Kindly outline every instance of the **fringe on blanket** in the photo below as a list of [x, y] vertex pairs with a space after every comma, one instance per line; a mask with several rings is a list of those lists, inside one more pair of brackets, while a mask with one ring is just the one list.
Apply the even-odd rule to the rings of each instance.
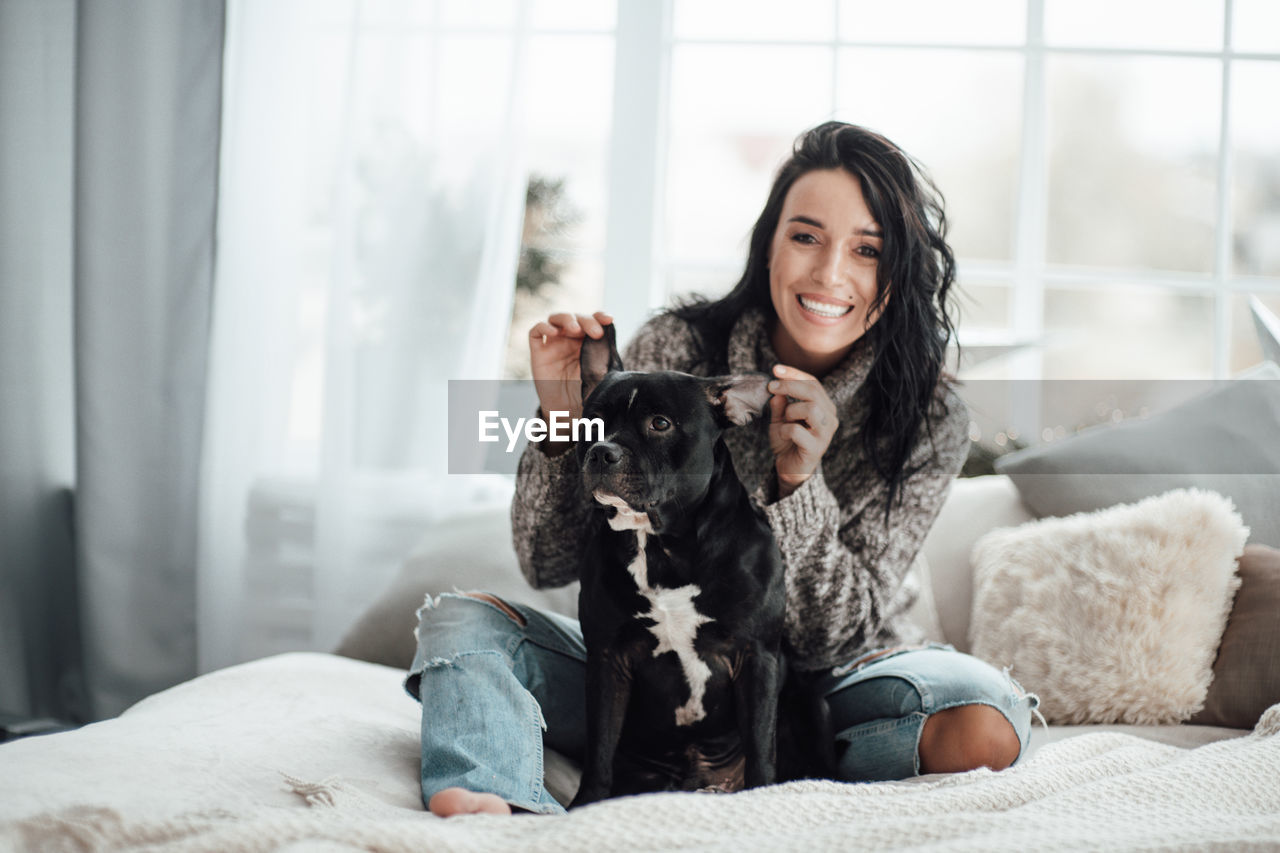
[[280, 771], [281, 776], [292, 793], [299, 795], [304, 799], [308, 806], [334, 808], [338, 805], [337, 798], [344, 790], [338, 778], [333, 775], [320, 782], [307, 782]]

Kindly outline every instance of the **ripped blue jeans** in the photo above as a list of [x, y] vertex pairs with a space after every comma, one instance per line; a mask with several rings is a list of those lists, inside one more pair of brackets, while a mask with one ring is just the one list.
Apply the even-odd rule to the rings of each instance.
[[[578, 762], [583, 755], [585, 731], [585, 648], [577, 620], [513, 603], [509, 604], [525, 624], [520, 624], [490, 602], [466, 596], [445, 594], [420, 609], [416, 655], [404, 684], [408, 693], [422, 703], [421, 781], [424, 804], [437, 791], [454, 786], [497, 794], [514, 807], [535, 813], [560, 814], [565, 809], [544, 787], [544, 748], [552, 748]], [[978, 703], [998, 709], [1012, 725], [1025, 753], [1036, 696], [1024, 692], [1008, 674], [943, 644], [867, 654], [818, 678], [813, 685], [827, 700], [836, 741], [837, 777], [843, 781], [876, 781], [907, 778], [919, 774], [918, 744], [927, 716], [950, 707]]]

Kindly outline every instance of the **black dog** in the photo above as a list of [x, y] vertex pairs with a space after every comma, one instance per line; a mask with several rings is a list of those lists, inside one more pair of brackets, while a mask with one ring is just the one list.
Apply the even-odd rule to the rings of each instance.
[[585, 340], [581, 360], [586, 417], [604, 420], [604, 440], [577, 445], [585, 492], [600, 505], [588, 534], [581, 574], [579, 615], [587, 648], [587, 735], [582, 783], [573, 807], [618, 795], [661, 790], [732, 790], [769, 784], [777, 779], [776, 732], [779, 696], [784, 676], [781, 648], [785, 598], [782, 561], [769, 525], [736, 476], [721, 432], [759, 416], [768, 401], [767, 376], [702, 378], [676, 372], [624, 373], [616, 350], [613, 326], [607, 326], [605, 340]]

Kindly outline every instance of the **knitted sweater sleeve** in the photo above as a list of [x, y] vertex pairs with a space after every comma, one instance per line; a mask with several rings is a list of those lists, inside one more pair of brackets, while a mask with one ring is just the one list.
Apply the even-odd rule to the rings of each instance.
[[787, 634], [795, 661], [803, 669], [820, 669], [846, 662], [873, 643], [895, 613], [890, 612], [907, 571], [939, 511], [949, 487], [962, 466], [967, 448], [968, 414], [962, 399], [948, 392], [946, 416], [933, 421], [931, 439], [925, 427], [906, 468], [915, 472], [905, 479], [886, 524], [887, 489], [872, 471], [841, 484], [827, 484], [821, 467], [790, 496], [764, 506], [787, 567]]
[[[563, 586], [578, 579], [583, 540], [582, 535], [592, 509], [582, 491], [580, 470], [572, 450], [551, 457], [532, 442], [524, 451], [518, 464], [511, 514], [513, 543], [522, 572], [529, 583], [536, 588]], [[638, 330], [623, 353], [624, 367], [637, 370], [686, 370], [693, 359], [694, 339], [686, 323], [670, 315], [658, 315]]]

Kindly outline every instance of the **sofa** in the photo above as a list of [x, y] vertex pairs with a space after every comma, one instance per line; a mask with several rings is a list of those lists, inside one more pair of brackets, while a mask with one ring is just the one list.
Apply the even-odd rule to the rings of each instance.
[[[1035, 725], [1028, 752], [1011, 768], [861, 785], [809, 779], [732, 794], [659, 793], [607, 801], [558, 817], [476, 815], [442, 820], [424, 811], [418, 786], [420, 708], [401, 688], [404, 667], [412, 656], [414, 612], [426, 594], [479, 587], [531, 604], [573, 613], [575, 591], [527, 589], [516, 568], [505, 508], [449, 520], [431, 531], [394, 580], [350, 629], [335, 653], [298, 652], [257, 660], [200, 676], [143, 700], [114, 720], [0, 746], [0, 850], [592, 850], [738, 850], [883, 848], [978, 849], [1280, 849], [1280, 697], [1247, 726], [1112, 723]], [[972, 649], [975, 592], [986, 588], [971, 559], [980, 543], [1045, 523], [1025, 503], [1014, 475], [1001, 474], [956, 481], [911, 573], [922, 592], [913, 615], [934, 639]], [[547, 755], [547, 785], [566, 803], [576, 785], [576, 769], [567, 756]]]

